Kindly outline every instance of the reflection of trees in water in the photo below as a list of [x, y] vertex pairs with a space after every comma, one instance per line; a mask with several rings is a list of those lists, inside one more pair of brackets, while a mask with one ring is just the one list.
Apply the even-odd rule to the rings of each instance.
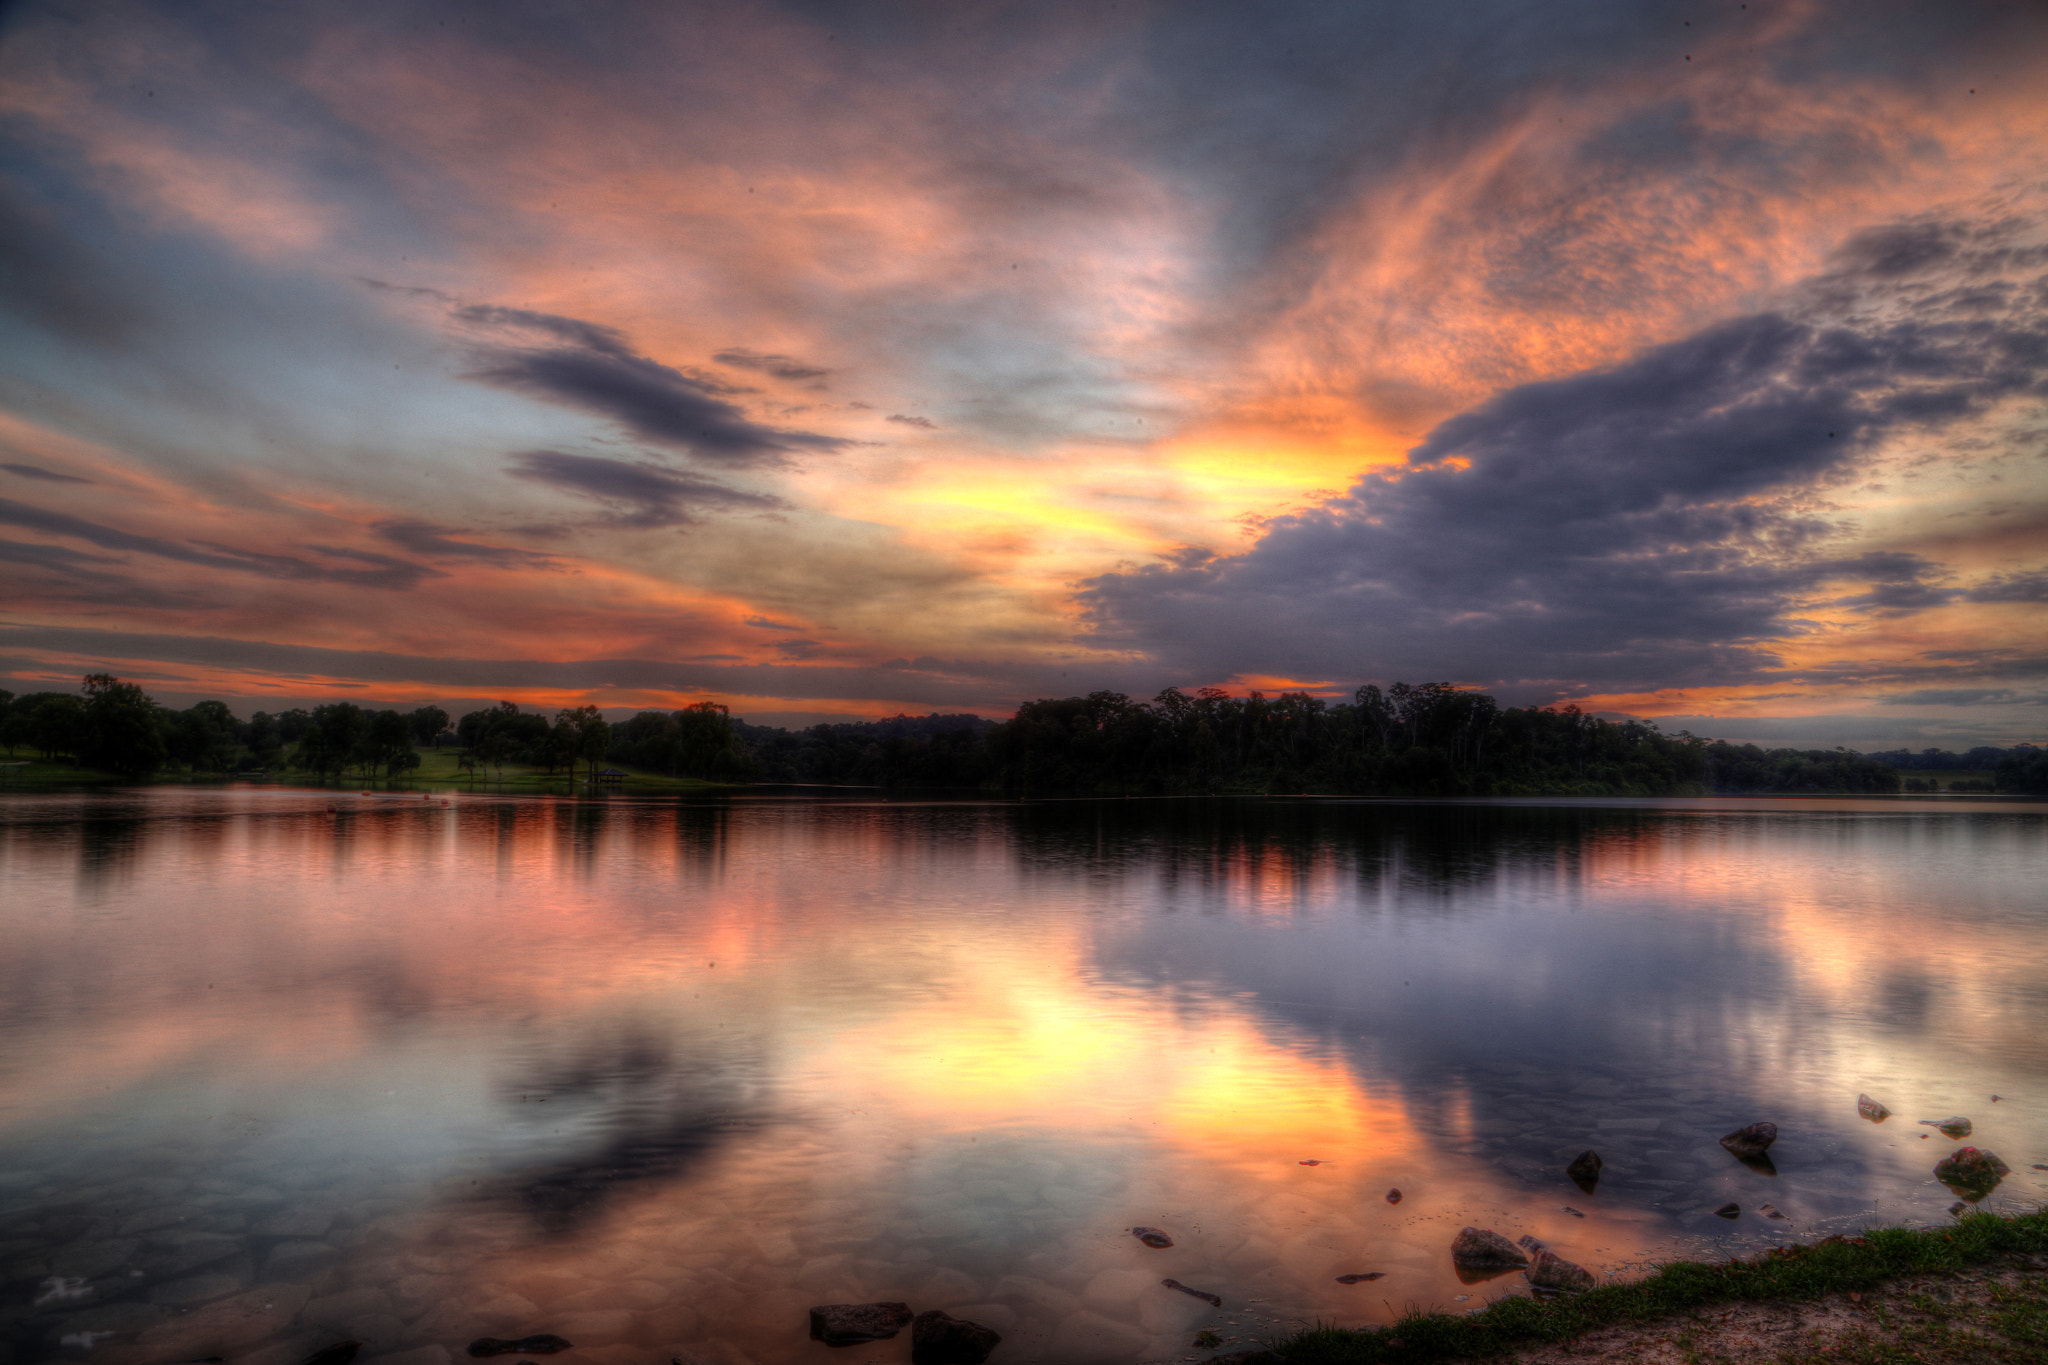
[[736, 1139], [759, 1131], [767, 1122], [762, 1080], [768, 1066], [756, 1047], [733, 1040], [728, 1031], [691, 1037], [661, 1031], [646, 1022], [628, 1022], [589, 1032], [567, 1048], [542, 1042], [495, 1087], [509, 1120], [533, 1126], [560, 1124], [569, 1116], [592, 1135], [574, 1155], [539, 1160], [480, 1189], [478, 1198], [518, 1208], [549, 1233], [569, 1234], [614, 1209], [623, 1198], [690, 1176], [702, 1163]]
[[132, 880], [148, 843], [154, 822], [129, 815], [102, 815], [79, 822], [78, 881], [81, 898], [92, 899], [123, 886]]
[[1018, 808], [1014, 828], [1018, 856], [1027, 868], [1066, 870], [1101, 877], [1152, 868], [1167, 886], [1215, 887], [1253, 875], [1300, 886], [1317, 873], [1339, 872], [1370, 890], [1428, 895], [1435, 909], [1445, 895], [1491, 885], [1511, 871], [1580, 876], [1588, 859], [1673, 833], [1668, 811], [1445, 805], [1220, 798], [1207, 800], [1046, 803]]

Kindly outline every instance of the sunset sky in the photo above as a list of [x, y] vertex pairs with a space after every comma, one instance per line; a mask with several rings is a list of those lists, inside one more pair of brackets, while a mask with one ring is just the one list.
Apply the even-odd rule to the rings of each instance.
[[50, 690], [107, 669], [176, 704], [217, 695], [241, 712], [317, 703], [665, 707], [711, 698], [763, 724], [954, 710], [1000, 716], [1030, 697], [1212, 685], [1346, 696], [1361, 682], [1451, 680], [1520, 704], [1567, 701], [1730, 739], [1871, 748], [2048, 739], [2048, 6], [2023, 2], [1381, 3], [544, 3], [30, 0], [0, 12], [0, 688]]

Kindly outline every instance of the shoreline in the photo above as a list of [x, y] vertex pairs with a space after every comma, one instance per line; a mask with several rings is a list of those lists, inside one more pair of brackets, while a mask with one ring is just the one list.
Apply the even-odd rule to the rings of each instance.
[[1972, 1211], [1947, 1228], [1880, 1228], [1781, 1248], [1722, 1263], [1675, 1261], [1642, 1279], [1546, 1300], [1510, 1296], [1472, 1315], [1417, 1311], [1379, 1330], [1311, 1329], [1261, 1351], [1220, 1358], [1245, 1365], [1357, 1365], [1499, 1360], [1525, 1365], [1739, 1361], [1788, 1362], [1828, 1359], [1869, 1365], [1916, 1360], [2019, 1362], [2048, 1357], [2048, 1207], [2012, 1216]]

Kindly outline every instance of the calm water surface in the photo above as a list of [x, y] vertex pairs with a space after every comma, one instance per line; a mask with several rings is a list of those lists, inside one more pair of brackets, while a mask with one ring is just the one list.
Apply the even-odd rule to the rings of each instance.
[[[1465, 1223], [1536, 1236], [1605, 1274], [1676, 1254], [1727, 1254], [1872, 1221], [1940, 1221], [1954, 1197], [1929, 1174], [1952, 1140], [1915, 1121], [1962, 1114], [2014, 1170], [1985, 1207], [2037, 1205], [2048, 1161], [2048, 805], [1919, 801], [904, 803], [756, 799], [707, 804], [374, 797], [256, 789], [0, 797], [0, 1360], [289, 1364], [343, 1336], [396, 1365], [441, 1365], [477, 1336], [553, 1331], [577, 1343], [563, 1365], [907, 1362], [908, 1336], [836, 1353], [805, 1338], [810, 1304], [896, 1298], [1001, 1330], [997, 1363], [1184, 1360], [1202, 1327], [1241, 1347], [1316, 1319], [1363, 1325], [1417, 1303], [1468, 1308], [1526, 1289], [1519, 1275], [1462, 1284], [1446, 1250]], [[1775, 1175], [1737, 1164], [1715, 1139], [1756, 1119], [1779, 1124]], [[1561, 1173], [1588, 1146], [1607, 1163], [1591, 1195]], [[1896, 1111], [1880, 1125], [1856, 1117], [1859, 1090]], [[1160, 1286], [1167, 1276], [1222, 1297], [1222, 1310]], [[1163, 1227], [1177, 1245], [1150, 1251], [1127, 1229]]]

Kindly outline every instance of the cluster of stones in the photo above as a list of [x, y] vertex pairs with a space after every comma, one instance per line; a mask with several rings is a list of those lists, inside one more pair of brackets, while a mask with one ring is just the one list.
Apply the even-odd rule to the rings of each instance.
[[915, 1315], [905, 1302], [883, 1301], [870, 1303], [821, 1305], [810, 1309], [810, 1335], [831, 1347], [892, 1338], [907, 1324], [912, 1332], [912, 1357], [915, 1365], [982, 1365], [1002, 1338], [991, 1328], [934, 1309]]
[[1451, 1251], [1454, 1265], [1461, 1271], [1482, 1279], [1521, 1268], [1532, 1288], [1549, 1293], [1575, 1292], [1593, 1287], [1596, 1279], [1590, 1271], [1553, 1253], [1538, 1240], [1526, 1235], [1518, 1245], [1494, 1230], [1466, 1226], [1454, 1239]]

